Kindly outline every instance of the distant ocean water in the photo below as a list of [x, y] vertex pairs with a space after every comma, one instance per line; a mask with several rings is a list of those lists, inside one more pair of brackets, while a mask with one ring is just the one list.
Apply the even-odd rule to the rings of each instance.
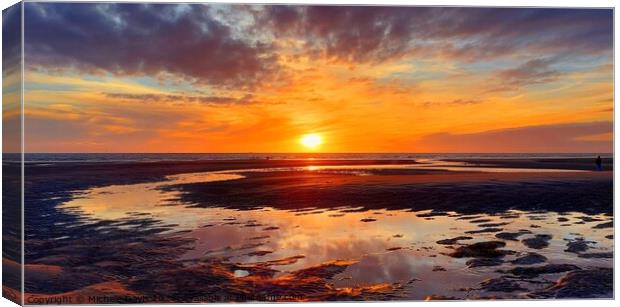
[[[405, 160], [428, 159], [458, 159], [463, 158], [478, 159], [543, 158], [593, 158], [599, 155], [605, 158], [613, 157], [613, 154], [591, 153], [30, 153], [25, 155], [25, 162], [142, 162], [173, 161], [231, 160], [245, 160], [249, 159], [272, 160], [312, 159], [355, 160]], [[11, 154], [3, 153], [3, 161], [20, 161], [19, 154]]]

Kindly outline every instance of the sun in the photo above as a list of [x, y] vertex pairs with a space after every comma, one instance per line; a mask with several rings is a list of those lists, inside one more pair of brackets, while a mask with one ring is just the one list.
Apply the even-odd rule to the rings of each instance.
[[322, 136], [320, 134], [314, 133], [309, 133], [311, 134], [306, 134], [301, 137], [300, 139], [300, 143], [305, 147], [311, 149], [317, 149], [323, 142]]

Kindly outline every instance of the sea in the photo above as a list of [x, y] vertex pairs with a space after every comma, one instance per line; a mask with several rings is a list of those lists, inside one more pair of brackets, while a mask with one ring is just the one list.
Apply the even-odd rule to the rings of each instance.
[[[148, 162], [171, 161], [200, 161], [223, 160], [297, 160], [301, 159], [334, 160], [407, 160], [430, 159], [436, 160], [447, 159], [540, 159], [595, 158], [599, 155], [603, 158], [613, 158], [613, 153], [25, 153], [24, 158], [25, 163], [94, 162]], [[3, 153], [3, 161], [21, 161], [21, 155], [17, 153]]]

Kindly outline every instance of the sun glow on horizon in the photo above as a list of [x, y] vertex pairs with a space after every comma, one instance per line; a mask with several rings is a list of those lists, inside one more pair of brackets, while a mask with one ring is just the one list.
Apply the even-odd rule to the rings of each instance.
[[[78, 5], [69, 10], [62, 3], [29, 3], [25, 27], [37, 26], [38, 34], [25, 33], [24, 68], [18, 58], [8, 61], [3, 85], [8, 91], [2, 98], [9, 104], [3, 120], [19, 129], [21, 115], [29, 120], [22, 130], [29, 137], [24, 152], [125, 153], [310, 153], [356, 153], [451, 152], [502, 153], [545, 152], [556, 153], [613, 152], [614, 112], [613, 9], [586, 9], [547, 10], [538, 8], [502, 9], [502, 18], [487, 17], [488, 8], [443, 8], [403, 7], [396, 10], [348, 6], [287, 6], [285, 23], [271, 5], [257, 6], [179, 5], [143, 7], [130, 15], [102, 4]], [[205, 25], [213, 25], [219, 32], [199, 35], [183, 42], [183, 49], [169, 45], [177, 33], [202, 33]], [[103, 43], [88, 41], [71, 29], [77, 24]], [[112, 35], [101, 29], [113, 28], [122, 23], [122, 30]], [[544, 25], [544, 36], [526, 25]], [[17, 9], [4, 17], [21, 19]], [[333, 14], [344, 18], [338, 22], [328, 22]], [[196, 50], [209, 50], [208, 57], [197, 54]], [[447, 20], [456, 20], [459, 26], [445, 25]], [[565, 26], [576, 19], [580, 27]], [[360, 33], [365, 34], [363, 43], [356, 41]], [[148, 19], [150, 28], [140, 21]], [[119, 48], [100, 48], [102, 44]]]
[[300, 143], [306, 148], [315, 150], [316, 149], [323, 143], [323, 139], [321, 135], [316, 133], [309, 133], [311, 134], [306, 134], [301, 137], [300, 139]]

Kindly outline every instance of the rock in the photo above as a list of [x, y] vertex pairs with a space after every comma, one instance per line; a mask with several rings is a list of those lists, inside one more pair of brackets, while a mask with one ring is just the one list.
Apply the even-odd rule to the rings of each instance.
[[480, 267], [492, 266], [496, 266], [500, 265], [504, 263], [504, 261], [498, 258], [475, 258], [467, 261], [466, 264], [469, 268]]
[[504, 230], [501, 228], [484, 228], [484, 229], [468, 231], [464, 232], [467, 234], [474, 234], [485, 233], [494, 232], [498, 232]]
[[614, 239], [614, 235], [609, 235], [605, 236], [605, 238], [613, 240]]
[[609, 268], [598, 268], [594, 269], [574, 271], [567, 274], [561, 278], [553, 285], [543, 290], [532, 293], [530, 296], [534, 298], [613, 298], [613, 269]]
[[547, 261], [547, 257], [544, 256], [537, 253], [530, 253], [526, 255], [518, 258], [510, 262], [513, 264], [522, 265], [528, 265], [533, 264], [542, 263]]
[[458, 236], [458, 237], [447, 239], [443, 239], [435, 242], [438, 244], [447, 245], [453, 245], [457, 243], [461, 240], [469, 240], [473, 239], [473, 237], [465, 236]]
[[403, 248], [401, 247], [390, 247], [392, 248], [387, 248], [386, 251], [393, 251], [400, 250]]
[[486, 291], [497, 292], [506, 292], [523, 291], [528, 290], [520, 286], [517, 282], [516, 282], [504, 277], [488, 279], [480, 283], [481, 289]]
[[613, 252], [599, 252], [597, 253], [583, 253], [578, 255], [578, 257], [583, 258], [613, 258]]
[[546, 264], [546, 265], [534, 267], [516, 267], [505, 272], [518, 276], [529, 277], [536, 277], [543, 274], [548, 274], [559, 273], [569, 271], [579, 270], [580, 268], [577, 266], [569, 264]]
[[529, 228], [540, 228], [541, 226], [533, 224], [529, 226], [531, 227]]
[[498, 250], [498, 248], [504, 247], [506, 243], [499, 241], [487, 241], [485, 242], [480, 242], [464, 246], [460, 246], [451, 253], [447, 255], [456, 258], [463, 258], [467, 257], [476, 258], [491, 258], [502, 257], [508, 254], [514, 253], [513, 251], [503, 250]]
[[549, 246], [549, 242], [548, 242], [552, 237], [551, 235], [545, 234], [539, 234], [534, 236], [536, 237], [524, 239], [521, 241], [524, 245], [528, 247], [528, 248], [539, 249], [545, 248]]
[[559, 222], [564, 222], [569, 221], [569, 219], [564, 217], [558, 217], [557, 220]]
[[591, 228], [596, 229], [614, 228], [613, 227], [613, 221], [609, 221], [611, 222], [601, 223], [603, 224], [598, 224]]

